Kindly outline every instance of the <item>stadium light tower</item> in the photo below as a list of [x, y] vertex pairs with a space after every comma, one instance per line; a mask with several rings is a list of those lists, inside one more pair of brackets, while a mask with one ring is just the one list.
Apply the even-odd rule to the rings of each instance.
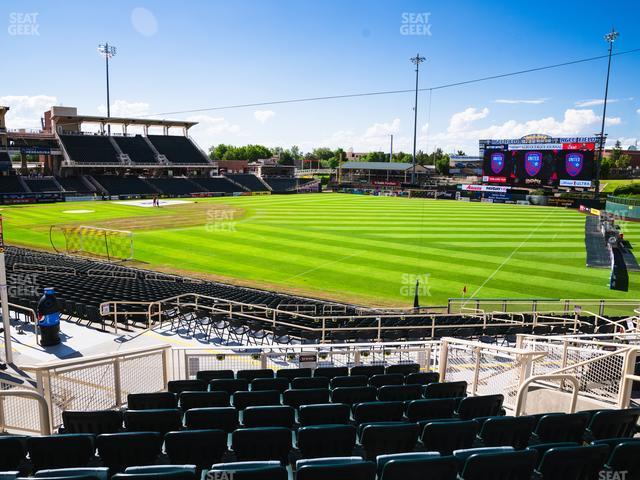
[[[103, 44], [99, 44], [98, 49], [99, 54], [105, 58], [106, 74], [106, 80], [107, 110], [107, 118], [111, 117], [110, 116], [110, 100], [109, 77], [109, 59], [116, 55], [116, 47], [111, 45], [107, 42]], [[110, 125], [108, 125], [108, 131], [110, 135]]]
[[421, 57], [419, 53], [416, 56], [410, 59], [412, 63], [416, 66], [415, 71], [416, 75], [415, 84], [415, 93], [414, 116], [414, 125], [413, 144], [412, 167], [411, 182], [415, 185], [416, 177], [416, 151], [417, 129], [417, 115], [418, 97], [419, 75], [419, 64], [425, 61], [427, 59], [425, 57]]
[[608, 95], [609, 82], [611, 66], [611, 62], [613, 45], [619, 35], [613, 27], [612, 30], [604, 36], [604, 40], [609, 43], [608, 58], [608, 65], [605, 86], [605, 91], [601, 127], [599, 138], [599, 152], [596, 170], [595, 195], [597, 197], [600, 186], [600, 178], [601, 166], [603, 158], [603, 154], [605, 143], [605, 137], [604, 133], [606, 118], [606, 114]]

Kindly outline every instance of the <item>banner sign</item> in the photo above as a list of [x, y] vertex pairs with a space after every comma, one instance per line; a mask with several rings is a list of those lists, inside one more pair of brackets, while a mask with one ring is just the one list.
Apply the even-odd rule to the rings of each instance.
[[481, 192], [494, 192], [505, 193], [511, 188], [506, 186], [482, 185], [461, 185], [460, 187], [462, 191]]

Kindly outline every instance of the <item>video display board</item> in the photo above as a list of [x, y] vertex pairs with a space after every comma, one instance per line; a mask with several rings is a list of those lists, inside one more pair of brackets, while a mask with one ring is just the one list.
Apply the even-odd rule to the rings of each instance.
[[480, 140], [480, 152], [483, 159], [483, 182], [491, 184], [505, 184], [530, 187], [543, 186], [551, 186], [591, 188], [595, 172], [594, 163], [597, 137], [554, 138], [543, 135], [531, 135], [520, 139], [494, 140]]

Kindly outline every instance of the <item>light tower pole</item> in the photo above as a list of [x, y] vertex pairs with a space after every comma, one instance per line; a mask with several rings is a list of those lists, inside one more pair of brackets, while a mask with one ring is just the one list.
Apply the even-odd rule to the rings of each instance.
[[414, 115], [414, 124], [413, 145], [412, 166], [411, 183], [415, 185], [416, 177], [416, 152], [417, 130], [417, 115], [418, 97], [419, 75], [419, 64], [426, 60], [425, 57], [421, 57], [419, 53], [416, 56], [410, 59], [412, 63], [416, 66], [415, 71], [416, 75], [415, 80], [415, 92]]
[[603, 158], [603, 154], [605, 143], [604, 128], [605, 130], [606, 113], [608, 97], [608, 92], [611, 64], [612, 53], [613, 45], [620, 34], [613, 29], [603, 37], [609, 43], [608, 58], [608, 65], [605, 86], [605, 91], [601, 127], [599, 138], [599, 148], [598, 161], [596, 166], [595, 197], [598, 196], [600, 185], [600, 178], [601, 166]]
[[[99, 44], [98, 49], [99, 54], [105, 58], [106, 76], [106, 88], [107, 104], [106, 102], [107, 110], [107, 118], [110, 118], [110, 99], [109, 76], [109, 59], [116, 55], [116, 47], [108, 44], [108, 41], [104, 44]], [[108, 125], [108, 132], [110, 135], [110, 125]]]

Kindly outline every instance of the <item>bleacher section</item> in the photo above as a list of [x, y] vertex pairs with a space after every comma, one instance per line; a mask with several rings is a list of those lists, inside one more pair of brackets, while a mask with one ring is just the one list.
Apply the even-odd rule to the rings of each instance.
[[158, 164], [154, 153], [141, 135], [136, 135], [131, 137], [113, 136], [114, 139], [124, 154], [127, 154], [134, 163], [139, 164]]
[[0, 193], [22, 193], [27, 192], [20, 181], [19, 177], [11, 175], [12, 176], [0, 176]]
[[138, 177], [132, 176], [102, 175], [93, 175], [93, 178], [111, 195], [132, 195], [136, 194], [143, 195], [151, 195], [159, 193], [145, 181]]
[[23, 177], [26, 183], [31, 192], [58, 192], [61, 190], [52, 179], [48, 178], [35, 178]]
[[251, 191], [256, 192], [264, 192], [269, 190], [265, 185], [256, 175], [252, 174], [226, 174], [225, 176], [235, 182], [245, 187]]
[[60, 135], [60, 138], [70, 158], [77, 163], [98, 164], [120, 164], [117, 156], [117, 152], [107, 136], [95, 135]]
[[298, 185], [298, 181], [296, 178], [274, 177], [266, 177], [262, 179], [271, 187], [271, 188], [274, 193], [286, 193], [290, 192], [295, 191]]
[[209, 163], [203, 154], [189, 138], [183, 136], [163, 135], [149, 135], [148, 138], [153, 144], [160, 154], [164, 154], [171, 163], [178, 164], [196, 164], [209, 165]]
[[166, 195], [189, 195], [189, 194], [203, 191], [202, 187], [185, 178], [176, 177], [174, 178], [149, 178], [145, 180]]
[[74, 177], [56, 177], [56, 179], [60, 185], [64, 188], [65, 191], [81, 193], [93, 193], [93, 191], [86, 185], [81, 176]]
[[83, 479], [146, 480], [248, 479], [259, 480], [561, 480], [640, 479], [640, 439], [632, 437], [638, 432], [639, 408], [513, 416], [505, 415], [502, 393], [467, 396], [467, 381], [438, 383], [438, 373], [419, 371], [419, 364], [405, 364], [346, 367], [239, 370], [199, 370], [192, 379], [168, 381], [167, 391], [128, 393], [124, 410], [63, 411], [60, 433], [48, 436], [28, 437], [9, 435], [0, 437], [1, 469], [38, 478]]
[[199, 177], [190, 179], [202, 187], [204, 192], [205, 191], [220, 193], [234, 193], [246, 191], [230, 181], [224, 177]]

